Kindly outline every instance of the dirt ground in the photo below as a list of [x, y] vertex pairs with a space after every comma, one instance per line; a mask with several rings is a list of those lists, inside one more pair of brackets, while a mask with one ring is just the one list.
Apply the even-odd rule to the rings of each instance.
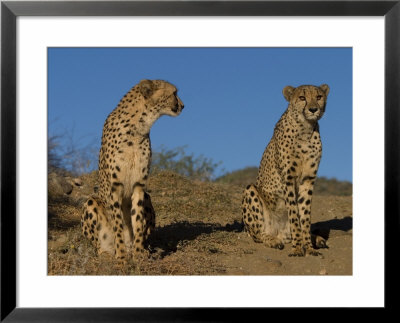
[[96, 185], [96, 173], [82, 176], [80, 186], [75, 185], [71, 194], [55, 195], [49, 192], [48, 243], [48, 275], [55, 275], [352, 275], [352, 196], [314, 196], [312, 207], [312, 230], [327, 238], [328, 249], [321, 249], [321, 256], [309, 256], [297, 258], [288, 257], [290, 245], [286, 245], [283, 250], [272, 249], [256, 243], [244, 232], [241, 220], [240, 206], [243, 187], [236, 185], [195, 181], [167, 171], [150, 176], [148, 187], [156, 214], [156, 229], [149, 242], [150, 259], [138, 261], [129, 260], [126, 265], [121, 266], [111, 256], [105, 255], [97, 256], [94, 248], [80, 233], [80, 210], [83, 203]]

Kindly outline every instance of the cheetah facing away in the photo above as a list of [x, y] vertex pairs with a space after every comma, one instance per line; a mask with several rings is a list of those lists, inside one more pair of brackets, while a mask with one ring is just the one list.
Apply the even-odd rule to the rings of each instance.
[[166, 81], [158, 80], [142, 80], [123, 97], [116, 108], [111, 112], [104, 124], [99, 159], [99, 188], [98, 195], [93, 195], [84, 203], [81, 225], [83, 234], [92, 241], [99, 253], [107, 252], [115, 255], [117, 259], [125, 260], [131, 253], [135, 257], [145, 254], [144, 243], [155, 226], [155, 215], [150, 196], [146, 191], [146, 184], [149, 172], [151, 157], [151, 148], [149, 134], [151, 126], [162, 115], [176, 116], [180, 114], [184, 106], [177, 94], [177, 88]]
[[295, 88], [287, 85], [283, 90], [283, 95], [289, 103], [288, 107], [276, 124], [272, 138], [263, 154], [258, 173], [256, 184], [248, 185], [243, 193], [242, 208], [242, 213], [245, 229], [255, 242], [263, 243], [269, 247], [283, 249], [285, 243], [292, 242], [292, 248], [288, 256], [320, 255], [314, 248], [313, 241], [316, 248], [326, 247], [325, 241], [320, 237], [311, 236], [310, 230], [311, 224], [311, 204], [314, 184], [321, 156], [322, 148], [319, 131], [318, 120], [323, 116], [329, 91], [328, 85], [324, 84], [320, 86], [304, 85]]

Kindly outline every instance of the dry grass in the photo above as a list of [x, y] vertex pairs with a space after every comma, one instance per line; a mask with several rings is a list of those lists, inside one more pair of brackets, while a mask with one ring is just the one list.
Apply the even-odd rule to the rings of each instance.
[[[325, 262], [320, 264], [318, 259], [302, 260], [303, 267], [299, 266], [299, 260], [289, 258], [284, 251], [268, 249], [253, 242], [242, 230], [240, 207], [242, 190], [241, 186], [219, 183], [193, 181], [170, 171], [163, 171], [150, 176], [148, 185], [156, 215], [156, 229], [149, 241], [150, 258], [137, 261], [128, 260], [125, 265], [121, 265], [111, 256], [104, 254], [97, 256], [95, 249], [80, 232], [80, 218], [81, 206], [97, 182], [97, 172], [81, 176], [83, 186], [75, 187], [70, 196], [54, 196], [49, 191], [48, 252], [48, 275], [219, 275], [242, 274], [262, 274], [313, 273], [314, 267], [326, 266], [328, 272], [341, 274], [351, 272], [351, 197], [316, 198], [315, 209], [321, 225], [347, 234], [346, 242], [340, 235], [331, 235], [338, 240], [338, 246], [332, 250], [345, 250], [346, 254], [339, 257], [333, 254], [334, 262], [327, 256]], [[344, 266], [337, 258], [350, 263]]]
[[[214, 265], [213, 255], [217, 256], [225, 246], [229, 246], [232, 235], [241, 230], [239, 201], [241, 192], [238, 188], [231, 191], [227, 190], [228, 185], [191, 181], [184, 177], [168, 171], [164, 171], [150, 177], [148, 186], [157, 216], [157, 224], [155, 232], [149, 242], [150, 258], [134, 262], [130, 259], [126, 265], [121, 265], [110, 256], [105, 254], [97, 256], [94, 247], [82, 235], [80, 229], [80, 209], [89, 191], [87, 187], [83, 187], [71, 196], [53, 197], [50, 193], [49, 202], [49, 218], [48, 271], [49, 275], [194, 275], [214, 274], [224, 272], [224, 269]], [[91, 187], [96, 183], [96, 172], [82, 176], [83, 183]], [[208, 264], [203, 264], [206, 257]]]

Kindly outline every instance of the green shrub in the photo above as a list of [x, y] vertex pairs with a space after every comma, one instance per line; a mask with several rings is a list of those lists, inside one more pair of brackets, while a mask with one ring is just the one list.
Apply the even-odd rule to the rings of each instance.
[[152, 157], [151, 172], [157, 172], [161, 170], [170, 170], [187, 177], [198, 180], [206, 181], [213, 180], [215, 176], [215, 172], [221, 163], [221, 162], [214, 163], [211, 158], [207, 158], [202, 155], [196, 157], [194, 154], [187, 154], [185, 151], [186, 147], [184, 146], [168, 149], [162, 146], [159, 151], [154, 152]]

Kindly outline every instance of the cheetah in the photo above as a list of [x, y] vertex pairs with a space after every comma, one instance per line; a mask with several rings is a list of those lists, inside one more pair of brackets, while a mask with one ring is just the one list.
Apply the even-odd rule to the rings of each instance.
[[105, 122], [103, 129], [99, 159], [99, 188], [97, 193], [93, 195], [85, 202], [81, 219], [82, 232], [95, 246], [99, 254], [106, 252], [114, 255], [118, 259], [125, 261], [130, 256], [136, 258], [147, 253], [144, 245], [155, 226], [155, 215], [150, 196], [146, 191], [146, 187], [152, 155], [149, 135], [151, 126], [161, 115], [178, 116], [184, 108], [184, 104], [177, 95], [177, 88], [168, 82], [160, 80], [142, 80], [129, 91], [121, 100], [116, 108], [110, 113]]
[[276, 124], [273, 135], [262, 156], [255, 185], [250, 183], [244, 191], [242, 202], [242, 217], [245, 229], [255, 242], [263, 243], [269, 247], [283, 249], [285, 243], [291, 243], [291, 250], [288, 256], [321, 255], [315, 248], [327, 247], [325, 241], [322, 237], [312, 236], [310, 232], [311, 222], [311, 206], [314, 184], [321, 157], [322, 149], [318, 121], [324, 114], [328, 95], [330, 90], [328, 85], [324, 84], [320, 86], [302, 85], [298, 87], [286, 86], [283, 90], [284, 97], [289, 102], [288, 107]]

